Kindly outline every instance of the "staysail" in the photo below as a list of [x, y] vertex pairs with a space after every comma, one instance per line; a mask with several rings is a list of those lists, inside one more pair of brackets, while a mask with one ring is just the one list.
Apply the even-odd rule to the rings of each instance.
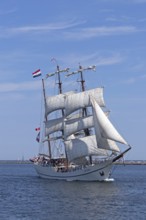
[[98, 142], [101, 138], [102, 137], [127, 145], [128, 145], [126, 141], [124, 139], [115, 128], [109, 120], [108, 117], [106, 117], [104, 113], [94, 98], [90, 96], [90, 99], [92, 104], [93, 114], [95, 125], [95, 131], [97, 139], [97, 145], [98, 143]]

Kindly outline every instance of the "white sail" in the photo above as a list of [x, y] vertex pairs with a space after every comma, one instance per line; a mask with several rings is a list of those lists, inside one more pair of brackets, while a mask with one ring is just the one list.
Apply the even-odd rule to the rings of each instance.
[[103, 96], [103, 88], [98, 88], [94, 89], [78, 93], [74, 94], [73, 94], [66, 96], [65, 101], [66, 116], [79, 109], [84, 108], [90, 106], [91, 106], [90, 97], [88, 96], [92, 95], [101, 107], [103, 107], [105, 106]]
[[98, 141], [98, 148], [103, 149], [110, 150], [111, 151], [120, 152], [120, 150], [116, 143], [115, 142], [115, 141], [109, 139], [103, 138], [105, 137], [101, 137], [99, 138], [98, 136], [98, 140], [97, 137], [96, 135], [97, 142]]
[[[73, 120], [68, 120], [66, 121], [64, 129], [65, 129], [64, 132], [66, 137], [70, 136], [71, 134], [75, 134], [75, 133], [88, 128], [92, 128], [94, 126], [94, 122], [93, 117], [92, 115], [88, 116], [87, 116], [83, 118], [84, 117], [77, 117]], [[104, 112], [107, 117], [109, 113], [110, 112]]]
[[96, 138], [93, 134], [93, 136], [88, 136], [83, 138], [77, 139], [72, 139], [65, 141], [66, 152], [68, 157], [69, 162], [70, 161], [73, 161], [74, 159], [86, 156], [98, 155], [99, 156], [107, 156], [107, 151], [102, 149], [97, 148], [97, 145]]
[[94, 123], [93, 120], [93, 116], [88, 116], [84, 118], [80, 117], [82, 118], [78, 118], [73, 120], [66, 121], [65, 126], [65, 130], [64, 130], [66, 138], [67, 137], [71, 135], [71, 134], [75, 134], [75, 133], [85, 129], [93, 127]]
[[55, 96], [47, 96], [46, 99], [45, 111], [46, 115], [47, 115], [52, 112], [60, 109], [64, 109], [65, 107], [65, 97], [69, 95], [69, 94], [73, 94], [75, 92], [73, 91], [66, 93], [57, 95]]
[[[115, 141], [108, 139], [107, 138], [108, 145], [109, 145], [109, 150], [116, 151], [116, 152], [120, 152], [120, 149], [117, 145]], [[104, 149], [108, 149], [108, 148], [104, 148]]]
[[126, 141], [123, 138], [118, 132], [109, 120], [108, 117], [106, 117], [104, 113], [94, 98], [90, 96], [90, 98], [92, 105], [94, 120], [95, 129], [97, 141], [97, 145], [98, 143], [98, 142], [101, 138], [102, 137], [124, 144], [128, 145]]
[[63, 130], [63, 123], [64, 119], [62, 116], [61, 118], [53, 119], [45, 122], [45, 136], [47, 136], [52, 133]]
[[[65, 122], [70, 124], [72, 127], [71, 123], [72, 123], [79, 120], [78, 118], [82, 117], [79, 115], [81, 114], [76, 114], [72, 115], [69, 115], [71, 116], [66, 119], [64, 119], [64, 117], [57, 118], [55, 119], [51, 119], [47, 121], [43, 122], [45, 123], [45, 136], [47, 136], [52, 133], [59, 131], [61, 131], [65, 129]], [[72, 133], [68, 134], [68, 132], [66, 133], [66, 131], [63, 131], [68, 135], [68, 136], [72, 134], [74, 133]]]
[[[65, 120], [65, 123], [63, 117], [55, 119], [52, 119], [45, 122], [45, 136], [49, 136], [48, 135], [55, 132], [64, 130], [64, 134], [66, 138], [67, 137], [80, 131], [85, 129], [90, 128], [94, 126], [93, 117], [92, 115], [83, 118], [80, 114], [73, 114], [75, 115], [70, 115], [70, 117]], [[105, 113], [108, 117], [108, 112], [106, 112]]]

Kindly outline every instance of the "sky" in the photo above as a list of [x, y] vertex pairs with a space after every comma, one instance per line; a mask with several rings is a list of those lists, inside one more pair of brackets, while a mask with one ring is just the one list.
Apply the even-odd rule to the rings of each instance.
[[[132, 147], [132, 149], [124, 158], [128, 160], [146, 160], [146, 39], [146, 0], [76, 0], [72, 1], [66, 0], [22, 0], [6, 0], [0, 2], [0, 138], [0, 160], [15, 159], [28, 159], [38, 154], [39, 146], [35, 139], [37, 134], [35, 128], [40, 125], [42, 92], [41, 77], [36, 78], [32, 78], [32, 73], [40, 68], [43, 75], [56, 70], [56, 63], [60, 66], [61, 69], [69, 67], [71, 71], [77, 70], [80, 63], [84, 67], [91, 65], [96, 65], [96, 71], [85, 72], [84, 76], [87, 89], [94, 88], [98, 86], [104, 86], [104, 97], [107, 108], [110, 112], [110, 119], [121, 134]], [[62, 75], [63, 87], [75, 89], [78, 85], [77, 80], [77, 76], [66, 78]], [[57, 91], [56, 77], [52, 77], [46, 82], [51, 95]], [[50, 60], [55, 57], [56, 62]]]

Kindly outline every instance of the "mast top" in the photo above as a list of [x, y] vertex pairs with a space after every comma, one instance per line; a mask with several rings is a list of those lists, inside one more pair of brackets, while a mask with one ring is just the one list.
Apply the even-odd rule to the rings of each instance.
[[67, 74], [66, 77], [68, 77], [74, 74], [80, 73], [84, 71], [91, 70], [95, 71], [96, 69], [96, 65], [89, 66], [87, 67], [83, 67], [80, 65], [79, 64], [79, 69], [77, 71], [73, 71], [73, 72]]
[[49, 77], [56, 75], [54, 74], [59, 74], [63, 72], [69, 72], [69, 68], [66, 68], [61, 70], [59, 67], [59, 65], [57, 65], [57, 70], [55, 72], [46, 74], [46, 79]]
[[55, 72], [46, 74], [46, 79], [49, 77], [53, 76], [57, 74], [58, 78], [58, 84], [57, 82], [58, 85], [60, 95], [62, 92], [62, 84], [61, 80], [60, 73], [64, 72], [68, 72], [69, 70], [69, 68], [61, 69], [60, 68], [58, 64], [57, 65], [57, 70]]

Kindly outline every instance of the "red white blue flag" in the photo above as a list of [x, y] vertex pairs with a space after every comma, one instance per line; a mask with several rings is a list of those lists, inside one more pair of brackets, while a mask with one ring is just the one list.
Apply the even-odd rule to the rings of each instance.
[[41, 75], [41, 70], [39, 69], [37, 70], [36, 71], [32, 73], [33, 78], [37, 77]]

